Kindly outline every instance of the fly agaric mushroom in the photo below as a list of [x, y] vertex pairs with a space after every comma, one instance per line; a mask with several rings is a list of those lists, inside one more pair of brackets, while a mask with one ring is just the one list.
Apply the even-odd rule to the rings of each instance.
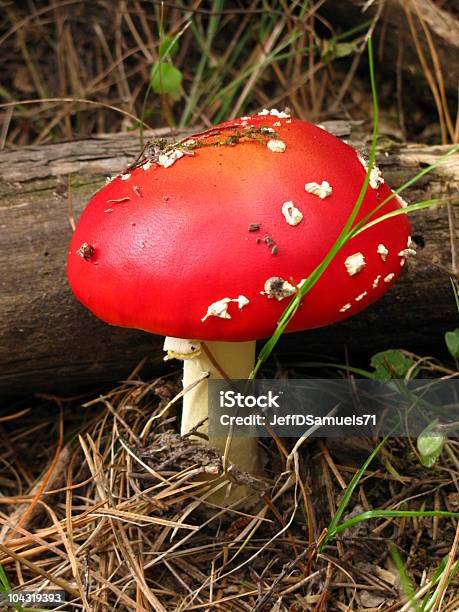
[[[348, 219], [364, 180], [367, 163], [354, 149], [320, 127], [290, 117], [282, 112], [265, 110], [255, 115], [227, 122], [171, 145], [160, 144], [145, 154], [143, 159], [97, 192], [83, 212], [72, 238], [68, 259], [68, 278], [75, 296], [96, 315], [110, 324], [140, 329], [166, 336], [165, 347], [168, 357], [184, 360], [184, 387], [188, 387], [208, 373], [211, 378], [247, 379], [254, 365], [255, 341], [271, 335], [291, 296], [325, 256]], [[352, 316], [380, 298], [398, 277], [410, 246], [409, 225], [405, 215], [397, 215], [373, 226], [347, 242], [306, 297], [286, 330], [291, 332], [324, 326]], [[207, 380], [201, 380], [184, 396], [181, 434], [188, 433], [207, 417]], [[255, 473], [258, 466], [257, 439], [239, 438], [232, 440], [229, 457], [240, 469]], [[392, 194], [378, 169], [374, 169], [356, 223]], [[403, 203], [395, 196], [378, 211], [378, 215], [400, 208]], [[211, 441], [223, 451], [224, 441]]]

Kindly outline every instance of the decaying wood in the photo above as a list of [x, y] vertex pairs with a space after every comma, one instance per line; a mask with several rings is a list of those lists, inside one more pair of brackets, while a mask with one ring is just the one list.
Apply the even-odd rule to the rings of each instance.
[[[0, 305], [0, 392], [38, 391], [52, 388], [69, 392], [82, 385], [122, 379], [143, 356], [158, 369], [162, 361], [161, 338], [141, 332], [110, 327], [95, 318], [74, 300], [66, 283], [65, 260], [72, 224], [93, 192], [103, 184], [106, 176], [121, 171], [136, 157], [139, 151], [138, 136], [122, 134], [96, 137], [87, 140], [0, 152], [0, 258], [1, 280]], [[325, 329], [287, 336], [280, 343], [277, 354], [288, 353], [292, 360], [318, 354], [343, 359], [345, 346], [352, 360], [392, 346], [418, 351], [439, 352], [445, 331], [458, 325], [449, 279], [452, 269], [452, 239], [456, 240], [453, 209], [442, 207], [412, 215], [414, 234], [422, 237], [425, 243], [416, 260], [409, 262], [403, 279], [379, 302], [360, 315], [345, 322]], [[396, 144], [380, 142], [379, 164], [389, 184], [395, 188], [422, 168], [435, 161], [447, 151], [447, 147]], [[439, 196], [456, 203], [459, 183], [459, 156], [455, 154], [405, 193], [409, 202]], [[340, 136], [349, 137], [350, 126], [341, 122], [330, 122], [326, 127]], [[355, 135], [351, 133], [351, 141], [361, 145]]]

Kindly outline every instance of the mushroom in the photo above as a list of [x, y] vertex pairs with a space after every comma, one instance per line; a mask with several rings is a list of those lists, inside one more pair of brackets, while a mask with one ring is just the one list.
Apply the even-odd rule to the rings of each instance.
[[[207, 378], [245, 379], [254, 367], [255, 341], [271, 335], [281, 314], [302, 283], [323, 259], [349, 217], [366, 175], [360, 156], [353, 148], [319, 127], [278, 112], [263, 113], [227, 122], [172, 145], [162, 143], [159, 154], [154, 150], [98, 191], [86, 207], [73, 234], [68, 259], [68, 279], [75, 296], [98, 317], [113, 325], [135, 328], [166, 336], [165, 347], [167, 358], [183, 359], [183, 386], [189, 390], [184, 394], [181, 433], [207, 432]], [[401, 273], [400, 259], [406, 248], [410, 227], [405, 215], [397, 215], [375, 224], [346, 243], [305, 298], [286, 331], [292, 332], [328, 325], [358, 313], [381, 297]], [[231, 441], [228, 457], [239, 469], [255, 474], [261, 469], [256, 438], [236, 438]], [[378, 172], [378, 180], [368, 186], [356, 223], [393, 194]], [[394, 196], [378, 211], [378, 215], [401, 208], [400, 202]], [[266, 248], [259, 229], [268, 234], [276, 249]], [[208, 440], [223, 453], [226, 440]], [[112, 213], [105, 213], [109, 200]]]

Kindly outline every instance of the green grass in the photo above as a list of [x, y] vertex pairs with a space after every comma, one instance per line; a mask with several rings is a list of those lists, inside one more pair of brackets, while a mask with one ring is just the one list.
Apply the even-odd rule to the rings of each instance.
[[[326, 533], [319, 546], [319, 551], [322, 551], [332, 538], [333, 538], [341, 531], [361, 521], [351, 519], [340, 525], [340, 521], [348, 506], [354, 492], [370, 464], [377, 455], [386, 442], [387, 438], [384, 438], [376, 447], [354, 476], [346, 489], [342, 499], [335, 514], [328, 525]], [[359, 519], [358, 515], [355, 519]], [[344, 527], [341, 525], [347, 525]]]
[[390, 545], [390, 551], [392, 559], [399, 574], [400, 582], [401, 585], [406, 597], [409, 602], [411, 607], [414, 612], [420, 612], [420, 608], [415, 597], [415, 592], [410, 579], [405, 570], [404, 564], [402, 559], [398, 551], [394, 545]]
[[452, 288], [456, 306], [458, 312], [459, 314], [459, 297], [458, 288], [453, 278], [450, 278], [450, 280]]
[[[7, 593], [13, 590], [9, 582], [8, 578], [2, 565], [0, 565], [0, 593]], [[18, 604], [13, 604], [12, 607], [19, 612], [26, 612], [22, 606]]]
[[[350, 502], [355, 491], [365, 474], [367, 469], [383, 447], [387, 439], [387, 436], [379, 443], [353, 477], [345, 491], [343, 497], [318, 546], [318, 551], [323, 552], [326, 547], [334, 538], [348, 529], [362, 522], [378, 519], [397, 518], [411, 519], [424, 518], [448, 518], [459, 519], [459, 512], [455, 512], [436, 510], [370, 510], [359, 514], [342, 522], [341, 520]], [[447, 570], [447, 556], [443, 561], [431, 579], [433, 585], [438, 584], [433, 594], [430, 588], [426, 595], [420, 607], [415, 598], [415, 592], [397, 549], [391, 544], [390, 550], [393, 561], [399, 574], [400, 582], [406, 597], [414, 610], [421, 612], [428, 612], [433, 606], [441, 595], [441, 585], [446, 579], [446, 587], [449, 585], [459, 570], [459, 560], [454, 563], [448, 576], [443, 576]]]
[[[10, 74], [0, 88], [0, 100], [10, 103], [13, 111], [10, 133], [18, 126], [27, 125], [31, 143], [38, 137], [40, 143], [85, 136], [97, 131], [119, 131], [147, 127], [211, 125], [267, 105], [293, 106], [296, 114], [306, 118], [311, 110], [317, 115], [328, 95], [324, 92], [320, 101], [309, 97], [308, 88], [317, 89], [336, 61], [346, 70], [342, 58], [355, 56], [371, 21], [364, 20], [344, 31], [337, 31], [329, 24], [318, 33], [309, 30], [316, 8], [306, 1], [290, 7], [287, 3], [267, 2], [262, 10], [239, 11], [228, 8], [223, 0], [211, 0], [208, 9], [192, 7], [181, 0], [173, 7], [158, 3], [135, 10], [126, 9], [126, 20], [122, 19], [117, 41], [113, 29], [105, 28], [97, 36], [91, 27], [83, 30], [68, 17], [69, 39], [57, 39], [52, 17], [44, 26], [44, 33], [38, 49], [29, 50], [23, 42], [34, 31], [36, 17], [20, 9], [7, 11], [3, 16], [4, 28], [12, 28], [6, 37], [0, 37], [0, 45], [5, 58], [16, 58], [18, 46], [23, 56], [25, 84], [35, 84], [35, 88], [19, 88]], [[95, 14], [95, 23], [113, 22], [115, 6]], [[122, 62], [113, 63], [109, 50], [119, 44], [123, 51]], [[86, 60], [83, 46], [102, 58], [97, 65]], [[69, 68], [55, 71], [56, 53], [61, 59], [69, 58]], [[69, 79], [68, 73], [81, 75], [85, 88], [78, 87], [78, 79]], [[44, 6], [36, 14], [45, 15], [55, 9]], [[56, 121], [55, 105], [59, 105], [62, 120]], [[161, 68], [167, 66], [167, 70], [161, 87]], [[22, 27], [16, 36], [15, 25], [22, 20]], [[143, 10], [150, 21], [140, 20]], [[20, 137], [15, 132], [11, 145]], [[172, 87], [170, 78], [178, 79]]]

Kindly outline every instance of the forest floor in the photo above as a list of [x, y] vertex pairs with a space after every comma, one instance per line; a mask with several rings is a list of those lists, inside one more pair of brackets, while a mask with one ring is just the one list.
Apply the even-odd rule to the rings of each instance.
[[[433, 465], [426, 468], [414, 438], [390, 438], [379, 448], [380, 439], [306, 439], [292, 461], [286, 461], [296, 440], [264, 440], [266, 482], [250, 481], [256, 501], [248, 507], [221, 508], [206, 499], [222, 466], [219, 457], [178, 437], [180, 372], [144, 380], [141, 363], [128, 379], [114, 388], [92, 388], [77, 396], [37, 395], [8, 400], [0, 410], [0, 593], [12, 588], [64, 589], [67, 601], [60, 610], [190, 610], [293, 611], [416, 610], [453, 612], [459, 610], [458, 577], [459, 513], [459, 445], [454, 437], [444, 442]], [[449, 35], [457, 30], [459, 15], [454, 1], [392, 0], [380, 11], [378, 2], [367, 2], [365, 12], [352, 1], [335, 2], [172, 2], [47, 0], [39, 3], [0, 0], [0, 149], [78, 139], [97, 133], [140, 130], [142, 124], [148, 127], [208, 125], [266, 107], [290, 108], [296, 116], [316, 122], [332, 119], [359, 121], [371, 133], [372, 105], [366, 49], [367, 34], [374, 33], [381, 134], [398, 141], [452, 144], [459, 140], [456, 70], [459, 50]], [[403, 355], [418, 376], [456, 378], [459, 374], [456, 359], [436, 360], [445, 353], [443, 336], [429, 356]], [[313, 372], [271, 364], [263, 373], [277, 378], [319, 376]], [[341, 531], [335, 527], [365, 512], [364, 519]], [[320, 375], [343, 376], [343, 370], [326, 369]], [[19, 603], [10, 609], [28, 609]]]

